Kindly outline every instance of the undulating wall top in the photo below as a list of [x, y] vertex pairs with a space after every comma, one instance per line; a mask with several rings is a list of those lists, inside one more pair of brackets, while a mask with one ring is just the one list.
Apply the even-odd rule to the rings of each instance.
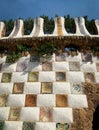
[[97, 35], [91, 35], [86, 28], [85, 23], [85, 19], [82, 17], [76, 18], [74, 19], [76, 27], [76, 33], [72, 34], [68, 33], [65, 28], [64, 26], [65, 20], [64, 22], [64, 17], [56, 17], [54, 20], [55, 25], [54, 30], [52, 34], [44, 34], [43, 28], [44, 24], [44, 19], [39, 17], [35, 19], [34, 20], [34, 26], [30, 34], [31, 35], [24, 35], [24, 24], [23, 20], [19, 19], [14, 22], [14, 26], [12, 31], [9, 36], [5, 37], [5, 31], [6, 33], [5, 28], [6, 28], [4, 22], [0, 22], [0, 39], [18, 38], [33, 37], [39, 37], [54, 36], [86, 36], [95, 37], [99, 37], [99, 20], [95, 20], [95, 23], [98, 33]]

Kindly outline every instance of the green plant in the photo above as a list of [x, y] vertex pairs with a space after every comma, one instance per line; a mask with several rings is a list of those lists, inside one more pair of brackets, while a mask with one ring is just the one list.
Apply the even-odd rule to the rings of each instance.
[[12, 54], [8, 54], [7, 57], [6, 62], [10, 63], [14, 63], [15, 62], [19, 59], [20, 55], [19, 53], [13, 52]]
[[26, 45], [18, 44], [17, 47], [17, 52], [28, 51], [30, 50], [30, 47]]
[[5, 123], [0, 121], [0, 130], [3, 130], [4, 124]]
[[39, 57], [44, 57], [45, 58], [46, 57], [47, 58], [54, 53], [57, 52], [57, 48], [55, 44], [51, 42], [46, 42], [44, 43], [39, 45], [37, 49], [37, 53]]

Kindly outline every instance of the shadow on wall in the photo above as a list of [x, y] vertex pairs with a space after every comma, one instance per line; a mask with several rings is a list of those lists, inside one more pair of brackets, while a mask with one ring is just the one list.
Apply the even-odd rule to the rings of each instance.
[[93, 115], [93, 129], [91, 130], [99, 130], [99, 105], [98, 105]]

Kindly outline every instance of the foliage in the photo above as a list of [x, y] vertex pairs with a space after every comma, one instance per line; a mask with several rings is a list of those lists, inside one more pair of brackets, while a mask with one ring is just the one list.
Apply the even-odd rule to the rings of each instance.
[[26, 45], [18, 44], [17, 47], [17, 52], [21, 53], [23, 51], [28, 51], [32, 48]]
[[8, 54], [7, 57], [6, 62], [10, 63], [14, 63], [15, 62], [19, 59], [20, 55], [19, 53], [13, 52], [12, 54]]
[[53, 32], [54, 28], [54, 19], [52, 18], [47, 17], [49, 16], [42, 15], [44, 16], [40, 16], [44, 19], [44, 33], [47, 34], [51, 34]]
[[38, 46], [37, 51], [38, 56], [41, 57], [47, 57], [56, 52], [57, 52], [57, 48], [55, 44], [51, 42], [47, 42], [43, 43], [43, 44]]
[[7, 36], [11, 33], [14, 26], [14, 20], [11, 19], [7, 21], [6, 20], [4, 21], [6, 26], [6, 36]]
[[1, 122], [0, 120], [0, 130], [3, 130], [4, 122]]
[[99, 52], [99, 47], [95, 47], [91, 48], [92, 51], [95, 52]]
[[76, 31], [75, 23], [73, 18], [70, 17], [70, 15], [66, 15], [68, 16], [64, 16], [65, 20], [65, 27], [67, 32], [70, 33], [75, 33]]
[[91, 34], [97, 34], [97, 29], [95, 25], [94, 19], [90, 20], [88, 20], [88, 16], [84, 16], [85, 20], [85, 23], [86, 27]]
[[24, 52], [28, 52], [30, 49], [30, 47], [26, 45], [18, 44], [15, 52], [13, 52], [9, 54], [7, 54], [7, 59], [5, 60], [9, 63], [13, 63], [17, 61], [21, 56], [21, 53]]
[[32, 18], [27, 18], [29, 19], [24, 20], [24, 33], [27, 35], [29, 35], [31, 32], [32, 31], [34, 22]]

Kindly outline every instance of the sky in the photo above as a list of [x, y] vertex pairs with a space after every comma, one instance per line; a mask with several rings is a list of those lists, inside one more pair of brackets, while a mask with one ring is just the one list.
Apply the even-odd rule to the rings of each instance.
[[21, 18], [25, 19], [30, 17], [33, 18], [38, 17], [42, 15], [46, 15], [54, 18], [56, 14], [57, 15], [62, 16], [70, 14], [69, 15], [74, 18], [82, 16], [88, 16], [89, 19], [99, 19], [99, 0], [0, 0], [0, 20], [4, 20], [15, 19]]

